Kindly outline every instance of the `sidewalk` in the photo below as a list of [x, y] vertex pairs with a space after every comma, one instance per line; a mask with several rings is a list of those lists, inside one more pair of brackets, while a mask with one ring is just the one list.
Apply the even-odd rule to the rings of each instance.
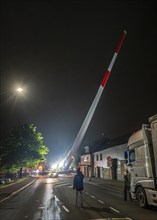
[[30, 177], [26, 178], [20, 179], [18, 181], [11, 183], [7, 185], [1, 185], [0, 188], [0, 203], [2, 202], [11, 196], [17, 193], [31, 184], [37, 180], [37, 177]]
[[94, 177], [90, 178], [85, 177], [85, 182], [87, 182], [91, 184], [99, 185], [99, 186], [107, 188], [118, 191], [123, 192], [124, 190], [124, 181], [122, 180], [114, 180], [106, 179], [98, 178]]

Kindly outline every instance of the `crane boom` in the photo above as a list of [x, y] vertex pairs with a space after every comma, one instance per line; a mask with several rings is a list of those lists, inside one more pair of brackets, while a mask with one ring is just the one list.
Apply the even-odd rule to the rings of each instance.
[[67, 161], [66, 168], [69, 168], [70, 165], [77, 152], [78, 149], [83, 139], [87, 129], [89, 125], [94, 113], [101, 96], [108, 79], [110, 75], [111, 71], [116, 59], [118, 54], [120, 50], [126, 34], [126, 31], [124, 31], [118, 44], [112, 59], [108, 68], [101, 83], [96, 95], [90, 108], [80, 129], [78, 133], [72, 146], [71, 150], [68, 155], [67, 157]]

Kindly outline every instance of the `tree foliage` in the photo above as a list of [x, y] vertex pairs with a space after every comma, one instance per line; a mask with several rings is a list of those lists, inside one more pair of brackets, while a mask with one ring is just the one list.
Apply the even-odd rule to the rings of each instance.
[[0, 147], [0, 165], [1, 169], [6, 170], [11, 170], [20, 168], [25, 167], [32, 167], [39, 163], [41, 161], [45, 161], [47, 157], [45, 157], [48, 152], [48, 147], [43, 144], [43, 138], [41, 133], [37, 132], [36, 126], [35, 128], [33, 124], [29, 124], [31, 125], [22, 125], [18, 127], [10, 129], [10, 130], [7, 136], [4, 140], [2, 140]]

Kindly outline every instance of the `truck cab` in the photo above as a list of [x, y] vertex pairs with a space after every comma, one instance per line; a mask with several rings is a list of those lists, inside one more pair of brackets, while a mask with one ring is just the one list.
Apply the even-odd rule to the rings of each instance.
[[132, 199], [136, 199], [140, 207], [146, 208], [149, 205], [157, 206], [157, 114], [150, 118], [149, 119], [149, 124], [144, 124], [142, 125], [142, 129], [138, 131], [131, 136], [128, 141], [127, 152], [125, 153], [126, 161], [127, 166], [130, 173], [130, 191], [131, 197]]

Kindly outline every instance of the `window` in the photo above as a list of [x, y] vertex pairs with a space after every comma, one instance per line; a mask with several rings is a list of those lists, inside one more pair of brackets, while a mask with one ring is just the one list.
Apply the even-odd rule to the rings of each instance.
[[134, 149], [130, 151], [129, 154], [129, 158], [130, 162], [134, 162], [135, 160], [135, 150]]
[[84, 162], [88, 162], [89, 161], [89, 157], [87, 156], [85, 156], [84, 161]]
[[99, 159], [99, 155], [97, 153], [96, 158], [97, 162]]
[[100, 160], [102, 160], [102, 153], [100, 153]]
[[137, 160], [142, 160], [142, 146], [141, 146], [137, 148], [136, 153]]

